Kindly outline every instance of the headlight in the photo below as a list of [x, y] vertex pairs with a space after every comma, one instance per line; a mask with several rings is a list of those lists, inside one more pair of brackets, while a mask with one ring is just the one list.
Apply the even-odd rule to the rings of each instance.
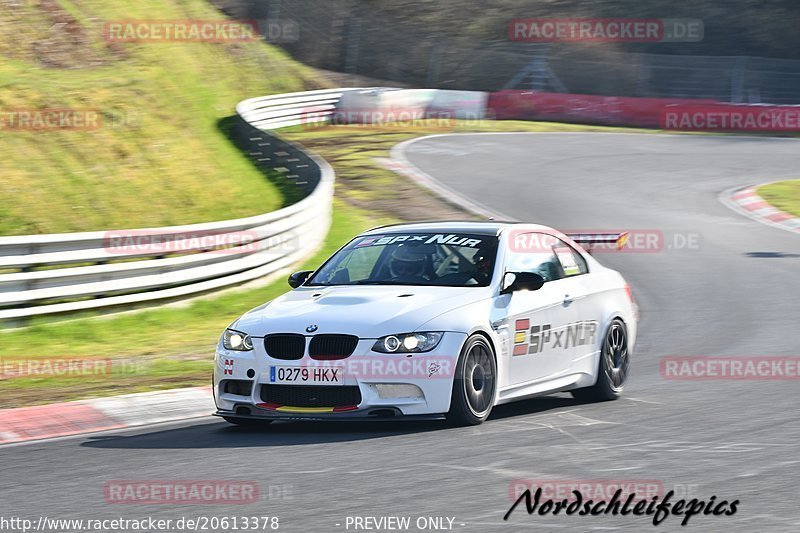
[[438, 344], [443, 336], [443, 332], [424, 332], [422, 333], [412, 333], [392, 335], [386, 336], [378, 339], [373, 346], [372, 350], [377, 352], [386, 353], [413, 353], [426, 352], [435, 348]]
[[223, 335], [223, 345], [225, 349], [239, 351], [248, 351], [253, 349], [252, 339], [249, 335], [232, 329], [226, 329]]

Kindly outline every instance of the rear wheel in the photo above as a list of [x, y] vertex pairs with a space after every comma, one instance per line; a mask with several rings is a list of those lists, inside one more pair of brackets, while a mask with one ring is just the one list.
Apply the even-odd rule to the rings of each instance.
[[257, 419], [243, 418], [228, 416], [221, 417], [228, 423], [243, 427], [251, 427], [253, 428], [264, 427], [272, 423], [272, 420], [265, 420]]
[[630, 360], [628, 351], [627, 330], [624, 323], [619, 319], [614, 319], [607, 330], [604, 339], [600, 356], [597, 381], [594, 386], [571, 391], [572, 396], [583, 401], [605, 401], [617, 399], [621, 395], [629, 373]]
[[493, 351], [487, 340], [483, 336], [475, 335], [467, 340], [460, 355], [455, 371], [450, 411], [447, 416], [449, 422], [459, 425], [478, 425], [488, 418], [494, 405], [496, 386], [496, 363]]

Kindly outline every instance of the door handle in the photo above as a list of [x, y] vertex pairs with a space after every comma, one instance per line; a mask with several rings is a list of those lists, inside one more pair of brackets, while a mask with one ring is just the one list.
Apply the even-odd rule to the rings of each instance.
[[572, 304], [574, 300], [573, 299], [570, 295], [566, 294], [564, 297], [563, 302], [563, 304], [565, 307], [570, 305]]

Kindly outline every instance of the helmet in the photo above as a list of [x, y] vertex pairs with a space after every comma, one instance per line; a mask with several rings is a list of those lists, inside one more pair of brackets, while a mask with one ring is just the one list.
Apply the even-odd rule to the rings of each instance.
[[495, 250], [494, 246], [487, 246], [485, 245], [477, 250], [472, 259], [473, 263], [476, 267], [476, 271], [486, 276], [490, 276]]
[[392, 252], [390, 266], [391, 272], [394, 277], [422, 277], [425, 267], [425, 262], [427, 255], [425, 250], [420, 247], [413, 247], [405, 245], [400, 245]]

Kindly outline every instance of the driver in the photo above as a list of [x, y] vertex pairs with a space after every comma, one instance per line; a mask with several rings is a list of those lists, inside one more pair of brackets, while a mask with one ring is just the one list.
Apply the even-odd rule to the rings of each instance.
[[392, 252], [390, 266], [391, 275], [397, 280], [407, 282], [413, 282], [428, 281], [424, 276], [426, 257], [427, 254], [421, 249], [417, 249], [406, 245], [400, 245]]
[[478, 249], [472, 259], [474, 266], [475, 264], [476, 273], [480, 274], [485, 280], [492, 276], [492, 261], [496, 251], [495, 247], [490, 245], [485, 245]]

